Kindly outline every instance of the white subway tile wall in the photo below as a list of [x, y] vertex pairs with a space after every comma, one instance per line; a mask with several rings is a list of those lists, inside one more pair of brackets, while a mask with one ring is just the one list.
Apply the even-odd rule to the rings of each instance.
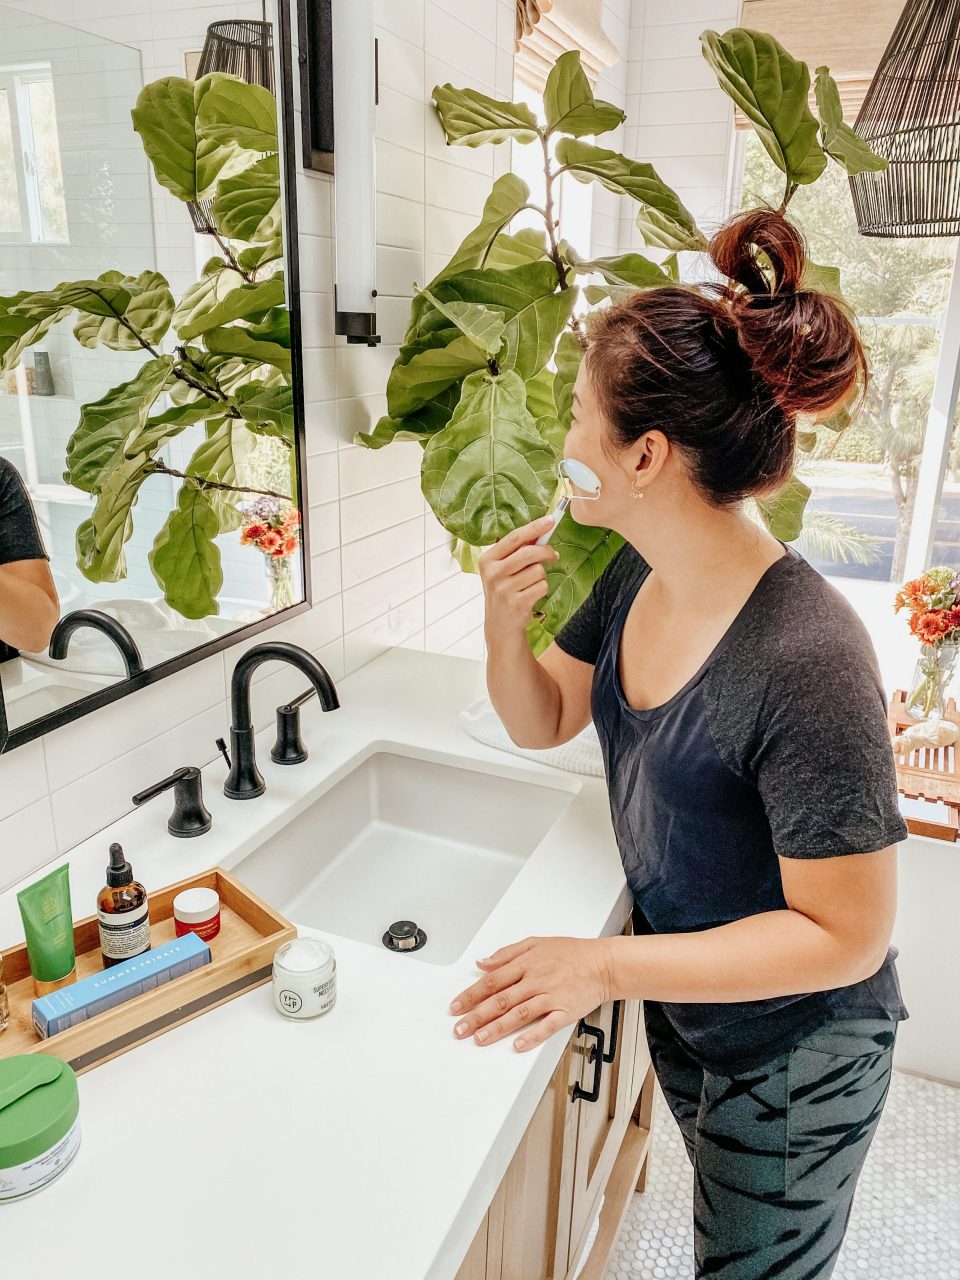
[[[300, 171], [297, 183], [301, 276], [313, 609], [267, 633], [302, 645], [318, 655], [335, 681], [394, 645], [483, 657], [483, 605], [478, 578], [463, 574], [449, 553], [449, 539], [421, 496], [418, 444], [397, 443], [378, 453], [354, 446], [354, 432], [370, 429], [384, 410], [386, 375], [401, 341], [414, 284], [426, 283], [473, 224], [493, 180], [510, 168], [510, 148], [449, 148], [428, 99], [434, 84], [448, 81], [507, 98], [513, 93], [514, 0], [376, 0], [381, 96], [377, 114], [377, 314], [382, 343], [375, 349], [348, 345], [333, 335], [333, 179]], [[229, 722], [229, 678], [244, 646], [237, 646], [0, 759], [0, 889], [127, 812], [132, 794], [175, 766], [209, 762]], [[699, 64], [698, 34], [704, 26], [726, 27], [736, 20], [735, 0], [605, 0], [603, 23], [617, 47], [630, 55], [601, 76], [596, 93], [629, 109], [628, 123], [602, 141], [642, 160], [655, 157], [666, 181], [677, 181], [696, 216], [713, 216], [720, 204], [729, 127], [725, 99], [712, 89]], [[14, 0], [19, 8], [131, 44], [142, 51], [145, 78], [183, 72], [183, 53], [200, 48], [206, 23], [223, 17], [260, 16], [255, 0], [201, 7], [189, 0], [170, 0], [155, 15], [137, 14], [138, 0]], [[637, 244], [627, 204], [599, 187], [594, 191], [592, 254], [611, 253]], [[253, 685], [256, 726], [268, 725], [277, 704], [303, 688], [297, 672], [271, 665], [261, 668]], [[158, 255], [190, 238], [183, 218], [170, 216], [158, 230]], [[292, 139], [299, 154], [299, 118]]]

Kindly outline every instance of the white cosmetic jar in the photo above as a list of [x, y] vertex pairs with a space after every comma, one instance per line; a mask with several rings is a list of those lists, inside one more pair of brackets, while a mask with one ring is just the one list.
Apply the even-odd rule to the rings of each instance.
[[336, 1000], [336, 960], [332, 949], [325, 941], [310, 937], [299, 937], [282, 944], [275, 953], [272, 974], [273, 1002], [278, 1011], [286, 1017], [298, 1019], [311, 1018], [330, 1011]]

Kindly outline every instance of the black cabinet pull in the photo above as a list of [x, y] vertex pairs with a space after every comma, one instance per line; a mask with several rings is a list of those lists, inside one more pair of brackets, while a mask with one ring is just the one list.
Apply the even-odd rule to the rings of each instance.
[[588, 1093], [580, 1086], [579, 1081], [575, 1083], [572, 1093], [573, 1102], [579, 1099], [588, 1102], [598, 1101], [604, 1057], [604, 1047], [605, 1035], [603, 1029], [592, 1025], [581, 1019], [578, 1025], [577, 1036], [592, 1035], [595, 1039], [595, 1043], [587, 1057], [587, 1061], [596, 1063], [592, 1089]]
[[603, 1061], [611, 1065], [616, 1057], [619, 1036], [620, 1024], [623, 1001], [618, 1000], [613, 1003], [609, 1049], [603, 1056]]

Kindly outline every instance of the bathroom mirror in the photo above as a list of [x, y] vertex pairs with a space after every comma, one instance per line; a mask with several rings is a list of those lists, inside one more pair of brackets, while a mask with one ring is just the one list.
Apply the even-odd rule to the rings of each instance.
[[0, 11], [0, 452], [23, 481], [45, 545], [62, 610], [52, 655], [0, 647], [0, 750], [8, 750], [308, 607], [299, 326], [292, 87], [286, 0], [169, 6], [154, 0], [69, 7], [69, 22], [50, 21], [47, 0], [2, 0]]

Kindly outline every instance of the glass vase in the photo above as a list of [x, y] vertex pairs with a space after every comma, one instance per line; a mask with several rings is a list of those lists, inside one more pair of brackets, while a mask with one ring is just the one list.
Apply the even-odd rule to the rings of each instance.
[[271, 612], [275, 613], [290, 607], [295, 603], [291, 557], [275, 557], [268, 554], [265, 558], [267, 575], [271, 596]]
[[960, 645], [956, 641], [937, 645], [924, 645], [916, 666], [911, 688], [905, 703], [906, 712], [918, 720], [939, 719], [944, 715], [948, 688], [955, 673]]

